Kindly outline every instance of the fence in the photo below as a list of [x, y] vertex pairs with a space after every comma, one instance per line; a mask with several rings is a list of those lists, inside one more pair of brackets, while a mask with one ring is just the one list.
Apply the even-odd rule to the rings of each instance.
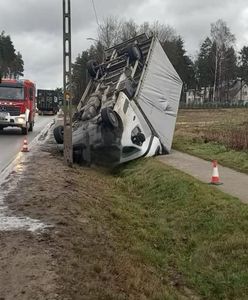
[[248, 108], [248, 102], [240, 101], [236, 102], [208, 102], [200, 103], [194, 102], [190, 103], [180, 102], [179, 107], [179, 108], [184, 109], [209, 109], [228, 108]]

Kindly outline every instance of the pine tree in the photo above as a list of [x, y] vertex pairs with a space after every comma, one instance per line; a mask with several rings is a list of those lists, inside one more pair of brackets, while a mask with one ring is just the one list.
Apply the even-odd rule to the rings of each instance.
[[192, 61], [189, 56], [186, 55], [186, 51], [184, 48], [184, 42], [183, 40], [180, 36], [170, 41], [166, 41], [162, 43], [163, 48], [175, 69], [179, 75], [183, 82], [186, 89], [193, 88], [195, 87], [195, 74], [194, 65]]
[[214, 82], [214, 73], [215, 63], [214, 65], [215, 59], [214, 54], [215, 49], [215, 45], [212, 42], [208, 36], [201, 45], [199, 54], [195, 64], [196, 66], [196, 71], [197, 75], [196, 75], [199, 88], [211, 86], [213, 86]]
[[19, 77], [19, 76], [23, 76], [24, 67], [23, 66], [24, 64], [21, 53], [19, 52], [17, 52], [17, 56], [16, 54], [15, 58], [12, 63], [10, 68], [11, 70], [12, 75], [15, 79]]
[[19, 76], [23, 76], [24, 67], [24, 63], [21, 55], [19, 51], [17, 54], [12, 41], [9, 35], [5, 35], [5, 34], [4, 30], [0, 35], [0, 81], [2, 77], [13, 77], [15, 78]]
[[243, 80], [248, 84], [248, 46], [243, 46], [243, 47], [239, 53], [239, 65], [238, 74], [241, 78]]

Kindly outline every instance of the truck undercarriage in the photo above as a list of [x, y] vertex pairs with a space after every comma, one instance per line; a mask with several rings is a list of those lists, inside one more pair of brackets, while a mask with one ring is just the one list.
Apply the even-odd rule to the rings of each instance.
[[[156, 38], [143, 34], [106, 50], [104, 62], [100, 64], [92, 60], [88, 62], [88, 69], [91, 79], [80, 101], [76, 112], [73, 117], [73, 132], [72, 137], [74, 160], [81, 161], [92, 161], [103, 164], [103, 163], [118, 164], [144, 156], [150, 156], [162, 153], [168, 153], [170, 150], [177, 112], [181, 88], [181, 81], [165, 54], [160, 44]], [[175, 91], [171, 102], [166, 92], [171, 86], [170, 81], [174, 82]], [[169, 136], [165, 137], [160, 131], [169, 125], [165, 123], [170, 121]], [[159, 111], [163, 119], [155, 120], [151, 111]], [[159, 59], [161, 65], [153, 61], [153, 56]], [[157, 81], [157, 76], [162, 76], [162, 82]], [[55, 128], [54, 134], [56, 139], [57, 132], [60, 128]], [[166, 122], [165, 115], [170, 116]], [[147, 80], [150, 75], [151, 79]]]

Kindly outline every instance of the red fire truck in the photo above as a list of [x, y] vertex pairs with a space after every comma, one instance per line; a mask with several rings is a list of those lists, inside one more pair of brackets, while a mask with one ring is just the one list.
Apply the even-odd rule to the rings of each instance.
[[8, 126], [21, 128], [22, 134], [27, 134], [27, 132], [33, 130], [35, 113], [35, 84], [29, 80], [2, 79], [0, 85], [0, 130]]

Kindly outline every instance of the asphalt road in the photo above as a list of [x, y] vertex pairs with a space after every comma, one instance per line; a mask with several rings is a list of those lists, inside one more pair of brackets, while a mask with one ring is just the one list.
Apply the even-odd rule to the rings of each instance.
[[[24, 135], [22, 135], [20, 129], [18, 128], [13, 128], [10, 127], [6, 128], [2, 131], [0, 131], [0, 173], [4, 170], [7, 165], [11, 162], [20, 151], [22, 148], [24, 139]], [[45, 126], [53, 120], [54, 116], [39, 116], [37, 115], [35, 119], [35, 123], [33, 131], [28, 133], [28, 143], [30, 143], [45, 127]]]

